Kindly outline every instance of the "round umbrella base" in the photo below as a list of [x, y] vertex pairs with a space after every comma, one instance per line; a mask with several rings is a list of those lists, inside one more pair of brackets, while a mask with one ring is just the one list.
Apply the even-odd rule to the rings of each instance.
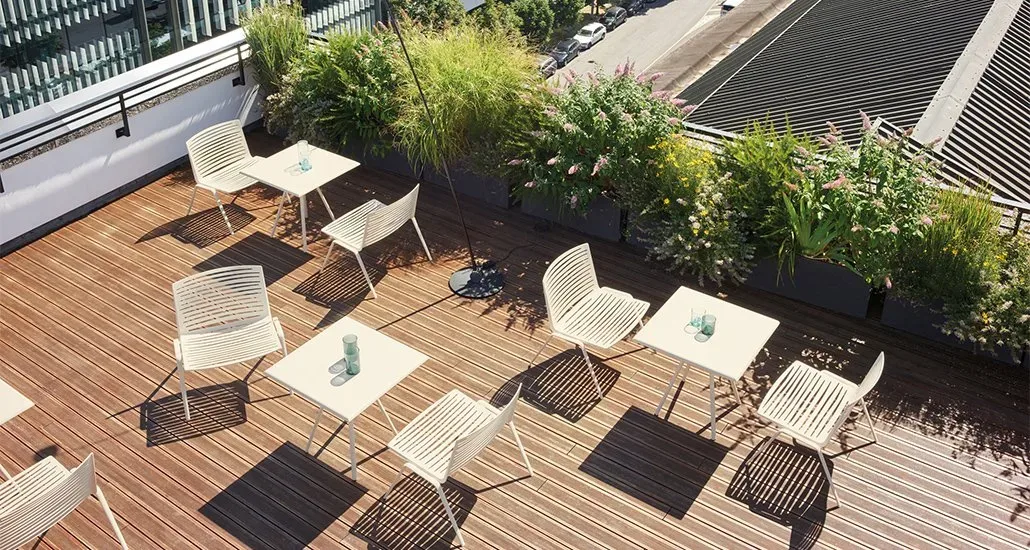
[[449, 287], [454, 293], [465, 298], [480, 299], [495, 295], [503, 289], [504, 283], [504, 274], [496, 269], [496, 264], [491, 261], [485, 261], [476, 268], [468, 267], [455, 272], [450, 278]]

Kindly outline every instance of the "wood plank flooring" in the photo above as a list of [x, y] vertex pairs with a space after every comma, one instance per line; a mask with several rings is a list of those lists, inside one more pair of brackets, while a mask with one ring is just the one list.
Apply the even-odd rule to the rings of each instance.
[[[499, 261], [507, 273], [508, 287], [494, 299], [473, 302], [450, 295], [446, 278], [464, 262], [463, 240], [449, 195], [437, 186], [423, 185], [417, 216], [436, 261], [427, 262], [410, 227], [365, 252], [379, 298], [373, 300], [355, 262], [337, 250], [324, 274], [316, 277], [327, 247], [317, 230], [329, 217], [317, 199], [310, 202], [310, 255], [301, 252], [295, 200], [275, 238], [268, 236], [278, 196], [266, 187], [249, 189], [227, 210], [238, 232], [229, 236], [211, 197], [198, 194], [199, 213], [183, 221], [193, 181], [186, 167], [0, 259], [0, 376], [37, 405], [0, 428], [0, 463], [14, 472], [51, 453], [69, 467], [94, 452], [101, 481], [131, 548], [449, 548], [456, 542], [433, 490], [413, 477], [406, 478], [386, 504], [380, 499], [401, 465], [384, 447], [393, 432], [374, 409], [357, 421], [360, 481], [349, 481], [346, 436], [333, 421], [321, 423], [311, 455], [302, 450], [317, 408], [259, 375], [277, 356], [251, 365], [188, 374], [193, 421], [183, 419], [170, 342], [176, 334], [169, 285], [198, 270], [243, 263], [263, 264], [273, 307], [293, 350], [336, 319], [349, 315], [431, 356], [431, 360], [383, 399], [399, 426], [451, 389], [502, 403], [522, 380], [536, 380], [517, 411], [517, 423], [537, 475], [528, 477], [511, 437], [504, 435], [446, 487], [470, 548], [681, 548], [938, 547], [1025, 548], [1030, 542], [1030, 379], [1025, 371], [887, 329], [870, 321], [847, 318], [748, 288], [703, 289], [780, 320], [782, 324], [742, 381], [743, 405], [737, 406], [727, 385], [718, 385], [719, 441], [707, 440], [707, 377], [695, 371], [675, 390], [671, 414], [652, 415], [675, 364], [630, 342], [592, 352], [606, 396], [597, 402], [581, 356], [553, 340], [532, 368], [527, 364], [548, 336], [540, 282], [548, 261], [586, 237], [559, 227], [547, 228], [520, 213], [465, 200], [466, 218], [478, 253]], [[778, 374], [797, 358], [858, 381], [881, 349], [887, 353], [886, 373], [869, 400], [880, 441], [871, 445], [865, 423], [849, 422], [829, 450], [842, 507], [834, 508], [816, 456], [783, 440], [759, 456], [753, 450], [772, 432], [755, 417], [755, 407]], [[628, 245], [590, 241], [601, 281], [651, 302], [653, 313], [677, 286], [694, 282], [665, 272]], [[337, 215], [373, 198], [389, 202], [411, 188], [413, 181], [363, 168], [325, 188]], [[45, 535], [39, 548], [114, 547], [100, 507], [90, 502]], [[265, 134], [250, 135], [255, 152], [272, 153], [280, 144]]]

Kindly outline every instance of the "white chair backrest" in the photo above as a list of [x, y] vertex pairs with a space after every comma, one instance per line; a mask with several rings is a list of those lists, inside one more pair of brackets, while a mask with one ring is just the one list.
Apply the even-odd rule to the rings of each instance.
[[488, 423], [475, 431], [457, 440], [454, 444], [448, 468], [448, 476], [458, 471], [482, 452], [496, 437], [503, 428], [512, 420], [521, 390], [521, 383], [508, 403], [502, 408], [497, 416]]
[[43, 534], [71, 513], [96, 491], [96, 481], [94, 459], [91, 453], [81, 464], [66, 475], [58, 475], [55, 470], [39, 463], [28, 469], [38, 468], [38, 473], [27, 471], [0, 485], [0, 549], [15, 549]]
[[416, 208], [419, 189], [417, 184], [408, 194], [394, 202], [372, 211], [366, 219], [365, 229], [362, 247], [369, 246], [392, 234], [406, 222], [414, 217]]
[[883, 372], [885, 357], [884, 352], [880, 353], [870, 369], [857, 388], [855, 399], [857, 401], [865, 397], [868, 393], [878, 382]]
[[552, 325], [570, 309], [590, 293], [599, 288], [588, 242], [567, 251], [554, 260], [545, 272], [543, 280], [543, 290], [549, 319]]
[[234, 163], [252, 157], [239, 120], [230, 120], [207, 128], [193, 136], [187, 141], [187, 150], [193, 172], [199, 184], [203, 182], [211, 175]]
[[180, 335], [201, 333], [227, 329], [271, 317], [271, 313], [263, 273], [261, 266], [230, 266], [195, 274], [175, 282], [172, 286], [177, 325]]

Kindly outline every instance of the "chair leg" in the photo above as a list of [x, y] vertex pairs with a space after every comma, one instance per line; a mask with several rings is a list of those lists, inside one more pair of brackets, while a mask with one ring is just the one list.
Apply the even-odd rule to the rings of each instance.
[[[683, 361], [680, 361], [672, 377], [671, 377], [667, 387], [654, 413], [656, 416], [660, 414], [663, 407], [672, 389], [680, 377], [680, 374], [685, 364]], [[690, 366], [688, 366], [688, 371], [689, 373]]]
[[215, 199], [222, 216], [228, 227], [230, 234], [234, 234], [234, 230], [231, 224], [223, 207], [223, 205], [216, 191], [212, 190]]
[[377, 295], [372, 282], [364, 264], [359, 252], [354, 252], [362, 272], [370, 288], [372, 293], [373, 299], [377, 299]]
[[408, 464], [403, 464], [399, 471], [397, 479], [390, 485], [388, 489], [384, 494], [382, 498], [382, 502], [384, 506], [392, 492], [395, 488], [405, 477], [405, 470], [408, 469]]
[[540, 355], [554, 337], [553, 332], [539, 350], [528, 363], [529, 368], [530, 366], [531, 368], [535, 361]]
[[448, 501], [447, 500], [441, 485], [433, 483], [443, 504], [450, 521], [455, 532], [456, 533], [459, 546], [464, 546], [465, 544], [463, 537], [455, 516]]
[[179, 379], [180, 391], [183, 403], [186, 421], [191, 421], [188, 404], [187, 393], [184, 377], [185, 379], [185, 372], [181, 364], [177, 368], [179, 375]]
[[767, 448], [778, 438], [782, 431], [778, 430], [776, 432], [761, 444], [755, 454], [758, 455], [764, 453]]
[[515, 427], [514, 420], [512, 420], [509, 424], [515, 441], [525, 463], [530, 476], [534, 476], [533, 470], [528, 459], [527, 454], [521, 441], [518, 433]]
[[128, 547], [124, 538], [116, 521], [116, 519], [99, 485], [96, 486], [95, 496], [102, 507], [106, 517], [110, 523], [115, 535], [123, 550], [128, 550]]
[[584, 358], [587, 364], [588, 370], [597, 390], [599, 399], [603, 399], [603, 392], [600, 385], [587, 351], [584, 345], [579, 345]]
[[823, 469], [826, 476], [832, 493], [838, 509], [841, 505], [840, 500], [835, 487], [833, 483], [832, 477], [825, 458], [821, 450], [817, 450], [817, 454], [821, 463]]
[[873, 443], [878, 443], [877, 435], [873, 423], [872, 419], [865, 402], [863, 397], [860, 401], [864, 413], [867, 419], [868, 425], [870, 429], [873, 439]]
[[425, 240], [420, 230], [420, 228], [414, 216], [411, 219], [416, 232], [425, 251], [430, 262], [433, 262], [433, 258], [429, 250]]
[[193, 207], [197, 191], [197, 187], [195, 185], [191, 195], [191, 197], [186, 214], [185, 213], [184, 219], [189, 217]]
[[324, 260], [319, 272], [319, 275], [325, 269], [327, 265], [333, 249], [335, 242], [331, 240]]

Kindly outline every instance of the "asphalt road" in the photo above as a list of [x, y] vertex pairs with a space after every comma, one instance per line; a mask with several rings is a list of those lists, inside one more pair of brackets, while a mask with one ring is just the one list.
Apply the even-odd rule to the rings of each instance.
[[721, 0], [658, 0], [645, 5], [644, 11], [627, 19], [624, 23], [609, 33], [603, 40], [584, 52], [571, 63], [557, 73], [559, 77], [570, 69], [581, 75], [590, 71], [610, 73], [620, 64], [628, 60], [635, 63], [637, 72], [643, 71], [675, 46], [707, 15], [717, 15]]

